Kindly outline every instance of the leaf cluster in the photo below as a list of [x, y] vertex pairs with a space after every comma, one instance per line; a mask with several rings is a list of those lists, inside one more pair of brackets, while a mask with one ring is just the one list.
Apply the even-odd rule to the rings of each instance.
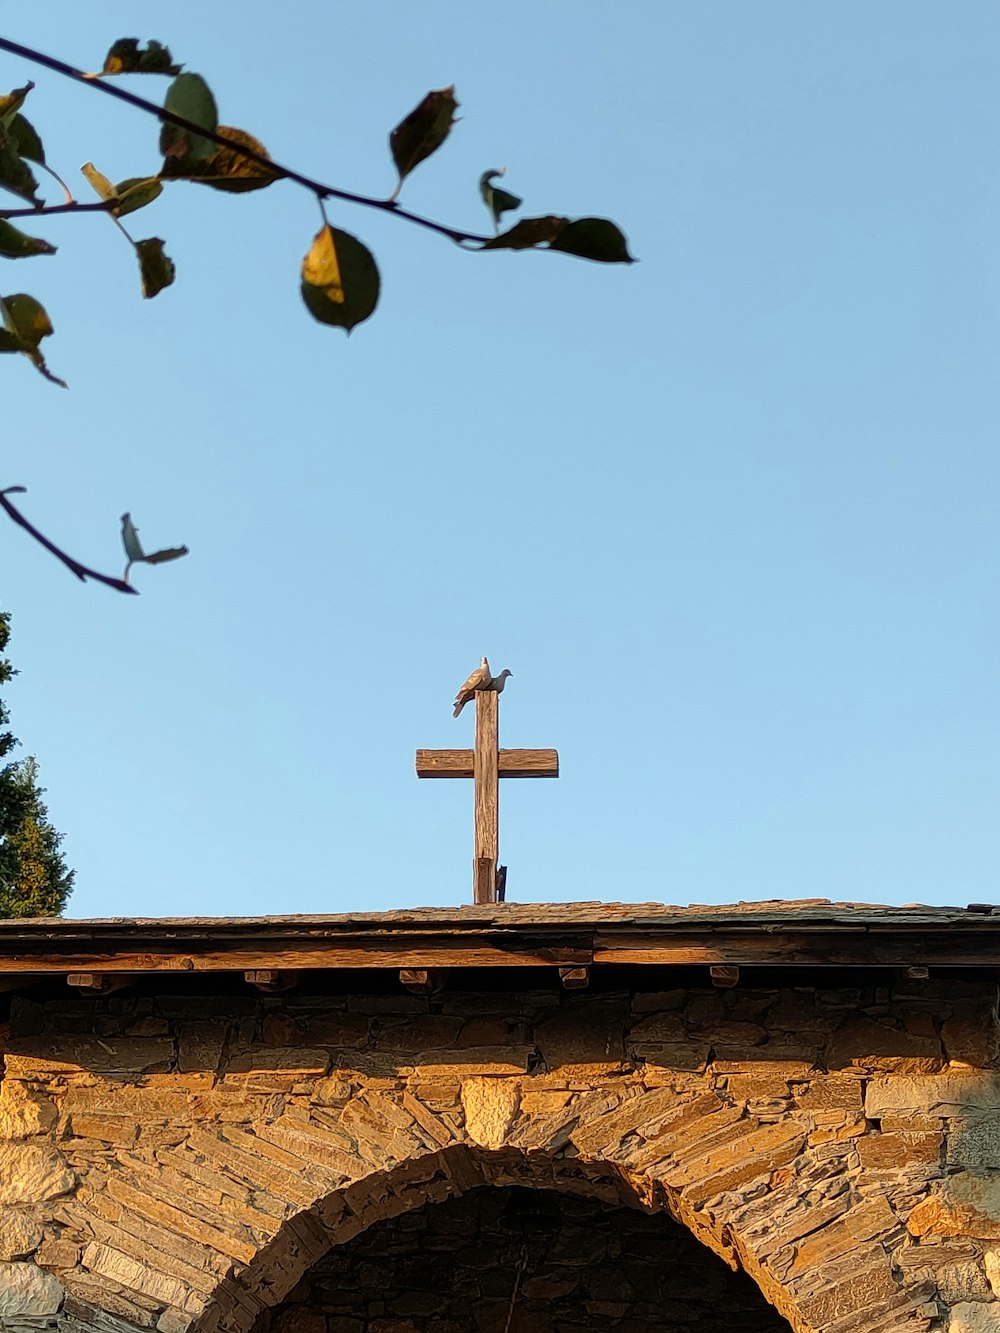
[[[381, 210], [437, 232], [468, 250], [552, 250], [603, 263], [633, 263], [624, 235], [615, 223], [603, 218], [571, 218], [551, 214], [523, 219], [500, 232], [502, 215], [521, 208], [522, 199], [497, 185], [503, 169], [483, 172], [478, 190], [493, 222], [494, 236], [485, 236], [444, 225], [401, 208], [398, 198], [409, 175], [445, 144], [456, 122], [457, 103], [454, 86], [430, 92], [391, 130], [387, 141], [397, 180], [390, 196], [374, 199], [325, 184], [272, 161], [264, 144], [248, 131], [220, 123], [217, 102], [205, 78], [178, 65], [165, 44], [126, 36], [113, 43], [98, 74], [86, 74], [62, 62], [0, 38], [0, 46], [129, 102], [160, 120], [159, 148], [162, 160], [156, 170], [113, 182], [91, 162], [81, 169], [99, 202], [82, 205], [46, 162], [42, 139], [21, 110], [34, 85], [28, 83], [0, 97], [0, 186], [30, 206], [0, 211], [0, 258], [20, 259], [54, 255], [56, 246], [13, 225], [10, 218], [61, 212], [104, 211], [135, 250], [143, 297], [152, 298], [174, 283], [175, 267], [160, 237], [134, 239], [121, 220], [155, 203], [167, 182], [186, 181], [232, 194], [252, 192], [286, 179], [315, 195], [324, 220], [302, 260], [300, 290], [305, 307], [318, 322], [350, 331], [375, 313], [382, 283], [375, 257], [361, 240], [329, 221], [327, 201], [342, 200]], [[0, 352], [23, 353], [52, 382], [63, 384], [48, 368], [39, 345], [53, 330], [48, 314], [33, 297], [20, 293], [0, 297]], [[121, 75], [167, 76], [170, 80], [162, 106], [114, 85]], [[33, 168], [41, 167], [64, 187], [66, 203], [45, 204]]]

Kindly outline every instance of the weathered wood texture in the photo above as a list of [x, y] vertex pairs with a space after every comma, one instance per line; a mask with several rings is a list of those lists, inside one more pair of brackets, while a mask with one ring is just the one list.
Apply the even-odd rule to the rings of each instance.
[[727, 964], [710, 965], [709, 971], [712, 983], [717, 987], [728, 988], [737, 986], [740, 976], [740, 970], [738, 966]]
[[473, 901], [477, 904], [482, 904], [495, 902], [497, 898], [497, 867], [495, 858], [487, 856], [475, 856], [473, 860]]
[[590, 982], [590, 967], [560, 967], [559, 972], [561, 983], [566, 990], [576, 990], [589, 988]]
[[409, 991], [418, 995], [431, 995], [436, 994], [444, 988], [448, 977], [447, 969], [405, 969], [400, 969], [399, 976], [400, 983]]
[[312, 970], [316, 969], [534, 966], [675, 965], [816, 968], [839, 967], [929, 969], [944, 967], [1000, 969], [1000, 918], [949, 908], [877, 908], [815, 902], [683, 908], [654, 904], [503, 904], [354, 915], [216, 919], [0, 920], [0, 990], [16, 988], [54, 974], [157, 973]]
[[476, 694], [476, 721], [474, 767], [475, 807], [474, 826], [474, 900], [478, 903], [495, 901], [495, 878], [498, 853], [499, 788], [498, 781], [498, 694], [493, 691], [481, 691]]
[[422, 939], [401, 946], [399, 942], [353, 947], [335, 942], [289, 949], [219, 950], [208, 947], [203, 951], [150, 950], [141, 954], [126, 950], [117, 953], [85, 954], [37, 954], [28, 958], [0, 957], [0, 971], [11, 974], [23, 974], [33, 982], [45, 975], [74, 973], [85, 966], [98, 964], [103, 972], [162, 973], [286, 971], [290, 969], [317, 970], [344, 968], [391, 968], [578, 965], [591, 962], [591, 948], [555, 941], [530, 943], [526, 941], [511, 949], [501, 940], [468, 945], [451, 939]]
[[[554, 749], [498, 749], [498, 778], [557, 778], [559, 774], [558, 752]], [[417, 749], [415, 764], [417, 778], [472, 778], [474, 774], [474, 749]]]
[[301, 973], [297, 970], [289, 970], [251, 969], [245, 971], [244, 976], [247, 983], [263, 993], [279, 993], [293, 989], [300, 983]]
[[66, 976], [67, 984], [71, 987], [94, 994], [103, 994], [107, 995], [129, 987], [134, 983], [131, 975], [120, 973], [112, 974], [84, 972], [71, 972]]
[[559, 762], [556, 750], [499, 750], [498, 729], [499, 695], [496, 689], [483, 689], [475, 694], [476, 720], [474, 750], [417, 750], [416, 771], [418, 778], [474, 778], [473, 904], [485, 907], [503, 899], [505, 882], [498, 883], [499, 831], [499, 777], [559, 777]]

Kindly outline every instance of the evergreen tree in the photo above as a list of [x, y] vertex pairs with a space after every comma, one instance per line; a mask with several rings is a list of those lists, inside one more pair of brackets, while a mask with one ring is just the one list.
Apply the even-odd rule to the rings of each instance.
[[[50, 824], [37, 780], [38, 768], [36, 760], [30, 757], [20, 761], [7, 761], [0, 770], [0, 918], [59, 915], [71, 890], [74, 872], [68, 869], [58, 847], [63, 837]], [[0, 611], [0, 685], [6, 684], [15, 673], [4, 653], [10, 635], [10, 616]], [[0, 730], [0, 759], [4, 759], [18, 743], [10, 730]], [[6, 728], [10, 712], [0, 699], [0, 727]]]

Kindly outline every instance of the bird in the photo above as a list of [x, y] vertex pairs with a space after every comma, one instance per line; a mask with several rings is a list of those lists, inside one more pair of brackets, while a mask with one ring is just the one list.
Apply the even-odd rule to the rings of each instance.
[[507, 678], [512, 677], [513, 673], [505, 667], [498, 676], [491, 677], [490, 684], [485, 688], [498, 694], [503, 692]]
[[189, 553], [189, 547], [166, 548], [148, 554], [144, 552], [138, 536], [138, 531], [133, 522], [130, 513], [126, 512], [122, 516], [122, 540], [127, 559], [123, 580], [127, 584], [130, 569], [133, 563], [140, 562], [155, 564], [179, 558]]
[[457, 718], [466, 704], [471, 700], [477, 691], [492, 688], [492, 674], [486, 657], [483, 656], [479, 667], [471, 673], [459, 690], [454, 701], [453, 716]]

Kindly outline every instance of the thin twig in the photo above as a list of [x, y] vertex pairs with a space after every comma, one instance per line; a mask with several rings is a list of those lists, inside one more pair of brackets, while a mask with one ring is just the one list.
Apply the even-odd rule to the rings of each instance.
[[36, 161], [35, 165], [39, 166], [61, 186], [64, 192], [66, 204], [71, 204], [75, 202], [74, 197], [67, 184], [57, 172], [50, 166], [46, 163]]
[[[61, 60], [0, 36], [0, 49], [52, 70], [89, 87], [98, 89], [155, 117], [217, 144], [234, 150], [242, 157], [267, 169], [275, 176], [292, 181], [315, 194], [319, 199], [332, 198], [385, 212], [445, 236], [457, 244], [489, 242], [490, 237], [453, 228], [400, 208], [394, 199], [380, 199], [348, 191], [325, 184], [274, 161], [264, 154], [174, 113], [159, 105], [105, 80], [86, 73]], [[37, 214], [39, 210], [0, 211], [0, 217], [7, 218]], [[64, 208], [44, 210], [48, 212], [69, 211]]]
[[0, 218], [7, 220], [13, 218], [36, 218], [60, 214], [83, 213], [107, 211], [116, 206], [116, 199], [82, 203], [75, 200], [66, 203], [29, 208], [5, 209], [0, 210]]
[[105, 575], [82, 564], [63, 551], [46, 537], [25, 518], [8, 498], [11, 493], [24, 493], [27, 489], [22, 486], [12, 486], [0, 491], [0, 505], [14, 522], [21, 526], [39, 543], [70, 569], [72, 573], [82, 581], [93, 579], [124, 593], [137, 594], [137, 590], [121, 579]]

